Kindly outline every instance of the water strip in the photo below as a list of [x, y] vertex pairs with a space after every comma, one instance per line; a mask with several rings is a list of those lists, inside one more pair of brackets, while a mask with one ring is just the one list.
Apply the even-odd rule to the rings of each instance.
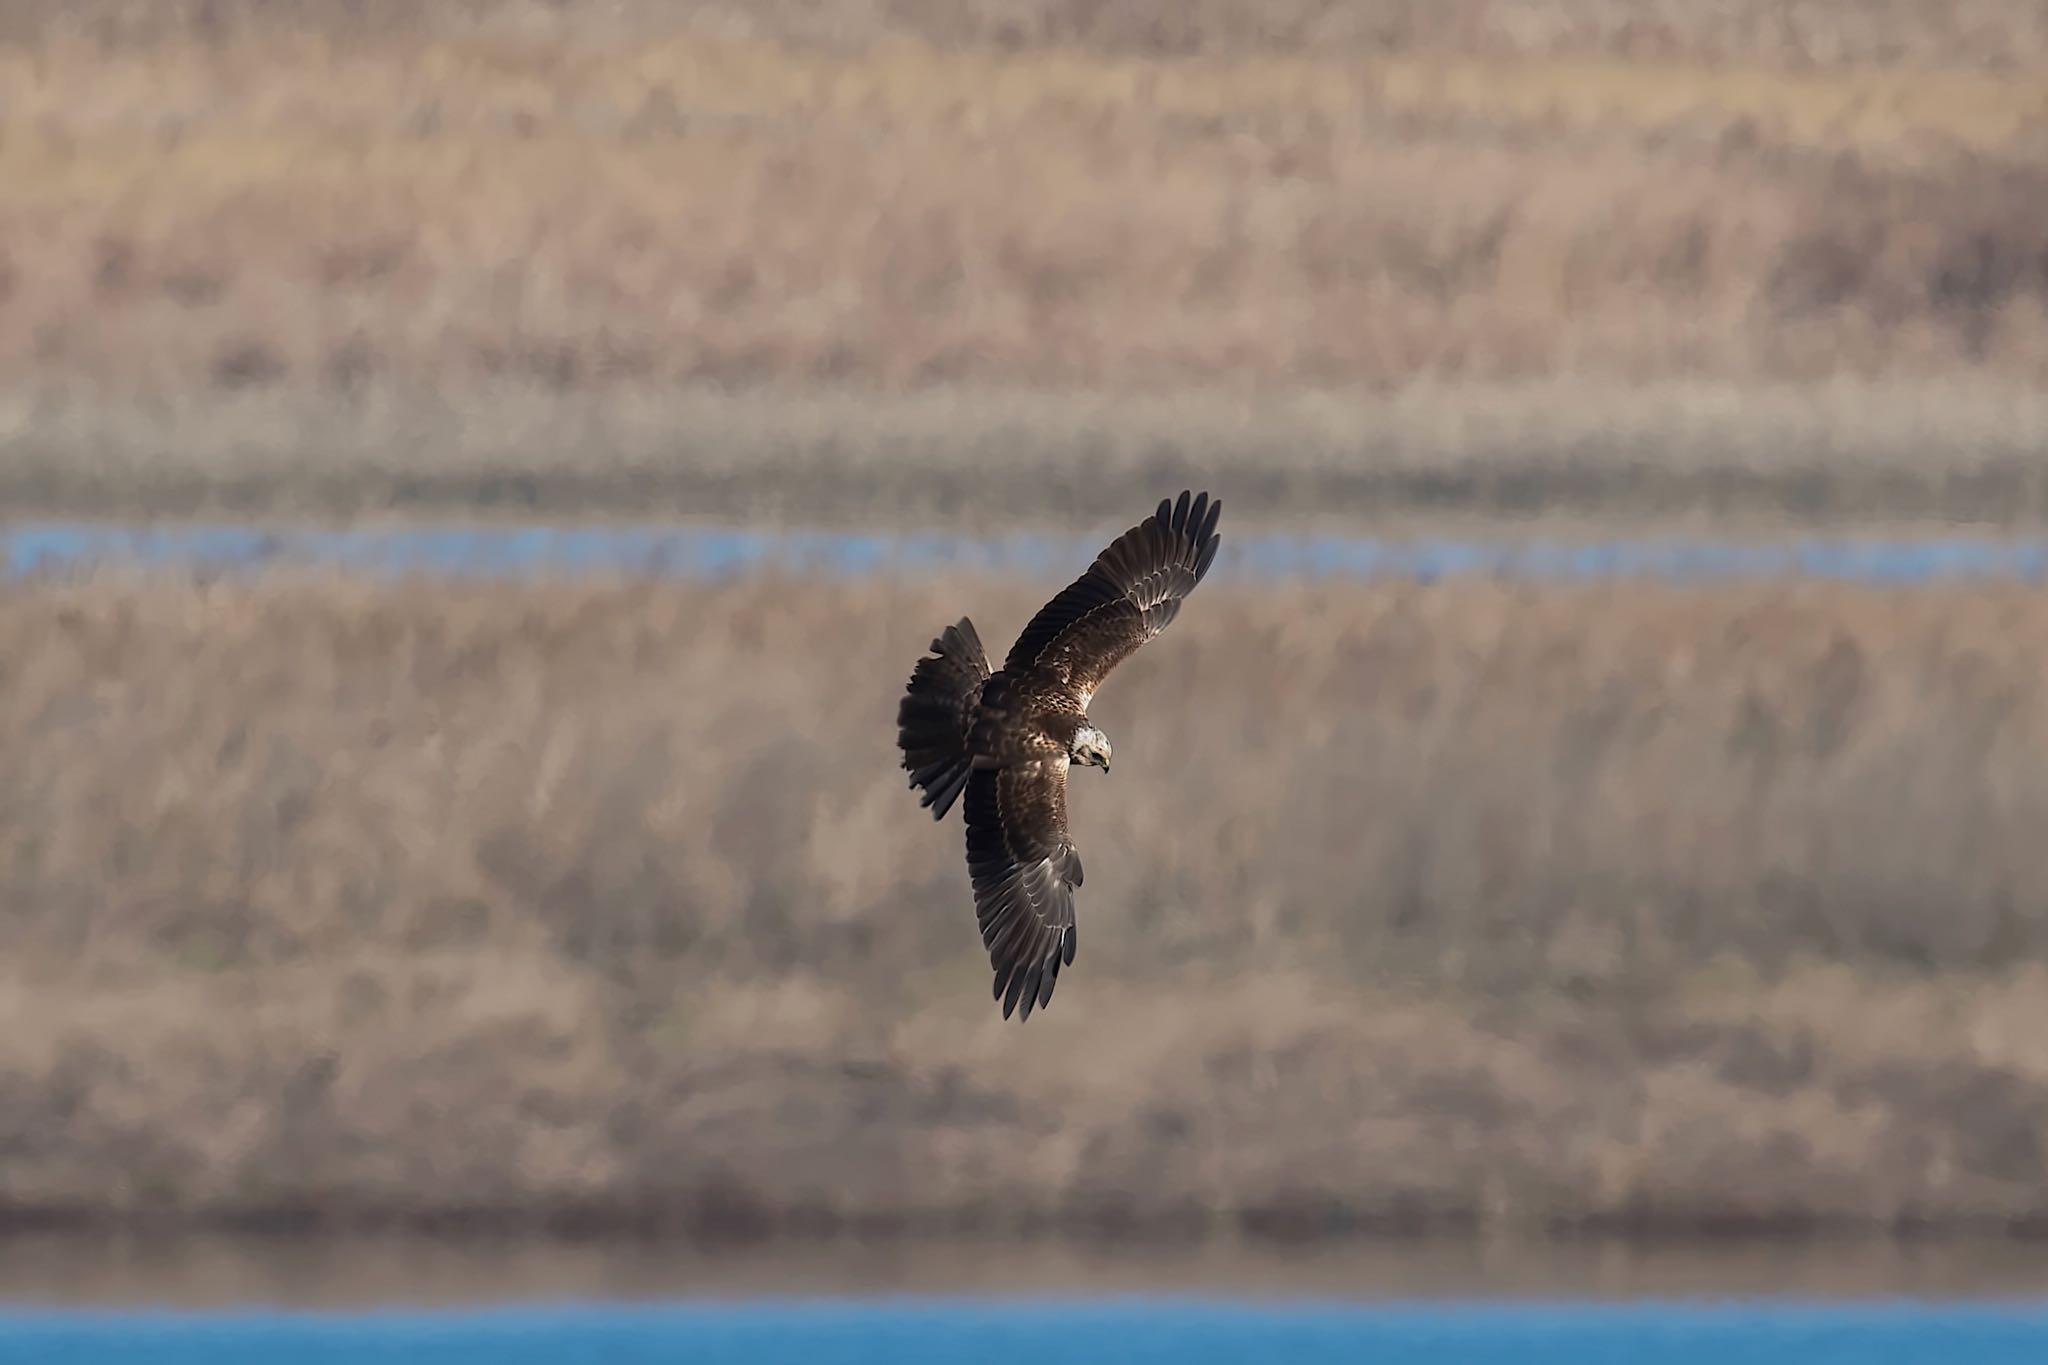
[[[839, 577], [968, 569], [1055, 577], [1077, 571], [1100, 549], [1103, 537], [1022, 533], [991, 537], [953, 533], [762, 529], [737, 526], [416, 525], [322, 529], [226, 524], [135, 526], [53, 521], [16, 523], [0, 531], [0, 572], [13, 579], [72, 575], [107, 568], [225, 573], [283, 567], [336, 569], [377, 574], [502, 579], [620, 574], [711, 580], [760, 570]], [[1760, 542], [1668, 537], [1589, 542], [1541, 538], [1471, 538], [1226, 532], [1216, 571], [1220, 576], [1253, 579], [1395, 579], [1425, 582], [1472, 575], [1536, 581], [1648, 578], [1687, 583], [1758, 577], [1797, 577], [1888, 584], [1916, 584], [1958, 579], [2039, 582], [2048, 576], [2048, 540], [1953, 537], [1898, 539], [1803, 538]]]
[[1087, 1303], [898, 1302], [786, 1302], [712, 1306], [538, 1306], [480, 1313], [320, 1314], [0, 1314], [0, 1345], [20, 1360], [125, 1360], [164, 1365], [253, 1365], [275, 1361], [493, 1361], [516, 1365], [564, 1360], [750, 1362], [759, 1365], [816, 1365], [887, 1360], [946, 1362], [1107, 1358], [1221, 1365], [1273, 1360], [1431, 1365], [1443, 1361], [1587, 1365], [1655, 1360], [1672, 1365], [1720, 1365], [1728, 1361], [1804, 1365], [1819, 1361], [1999, 1365], [2032, 1365], [2048, 1356], [2048, 1315], [2035, 1305], [1824, 1305], [1644, 1304], [1624, 1307], [1485, 1303], [1376, 1306], [1128, 1300]]

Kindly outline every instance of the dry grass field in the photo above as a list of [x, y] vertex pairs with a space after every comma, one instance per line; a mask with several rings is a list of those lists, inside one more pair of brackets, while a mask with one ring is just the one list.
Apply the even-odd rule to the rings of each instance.
[[[1215, 586], [1096, 703], [1122, 761], [1073, 796], [1089, 872], [1080, 957], [1046, 1014], [1006, 1027], [989, 1001], [957, 831], [918, 812], [890, 748], [895, 692], [924, 643], [964, 607], [1002, 640], [1053, 585], [973, 580], [464, 586], [296, 576], [201, 584], [170, 576], [0, 586], [0, 1219], [455, 1220], [720, 1228], [938, 1227], [1989, 1228], [2048, 1233], [2048, 610], [2036, 588]], [[478, 0], [17, 0], [0, 7], [0, 514], [687, 517], [1077, 527], [1188, 481], [1222, 493], [1238, 526], [1414, 526], [1509, 516], [1565, 525], [2048, 524], [2048, 14], [2030, 0], [1636, 4], [1621, 0], [1032, 0], [1003, 4]]]
[[[2003, 0], [1951, 6], [1551, 3], [929, 6], [406, 4], [35, 4], [0, 18], [0, 474], [11, 507], [120, 512], [233, 508], [335, 514], [429, 505], [531, 503], [559, 512], [761, 511], [817, 487], [805, 515], [857, 500], [879, 516], [901, 488], [997, 506], [979, 478], [1025, 484], [1083, 428], [1090, 444], [1271, 489], [1269, 512], [1556, 501], [1626, 515], [1726, 497], [1785, 515], [2040, 520], [2038, 392], [2048, 375], [2048, 41], [2038, 6]], [[1306, 461], [1343, 469], [1352, 483], [1262, 477], [1308, 424], [1325, 429]], [[1440, 479], [1390, 478], [1388, 462], [1444, 467]], [[1522, 446], [1497, 436], [1505, 414], [1530, 428]], [[1187, 407], [1226, 420], [1159, 424]], [[905, 429], [940, 433], [897, 456]]]
[[1116, 775], [1081, 774], [1072, 797], [1088, 870], [1079, 957], [1049, 1009], [1021, 1028], [997, 1017], [969, 906], [960, 832], [917, 811], [890, 749], [895, 688], [935, 629], [966, 603], [990, 640], [1008, 639], [1046, 585], [975, 581], [432, 587], [284, 576], [254, 581], [16, 585], [0, 597], [0, 1084], [0, 1203], [12, 1217], [188, 1217], [259, 1221], [462, 1218], [756, 1228], [875, 1226], [1587, 1227], [2048, 1226], [2048, 689], [2048, 608], [2035, 590], [1613, 584], [1536, 592], [1492, 583], [1205, 590], [1165, 639], [1127, 664], [1092, 709], [1118, 743]]

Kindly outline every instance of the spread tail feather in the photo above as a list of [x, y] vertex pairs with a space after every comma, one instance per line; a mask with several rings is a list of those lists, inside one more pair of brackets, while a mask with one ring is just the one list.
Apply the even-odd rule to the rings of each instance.
[[920, 805], [931, 808], [935, 820], [943, 818], [967, 785], [972, 768], [969, 740], [983, 684], [992, 672], [983, 647], [970, 620], [963, 618], [931, 642], [932, 654], [917, 661], [898, 711], [899, 742], [911, 787], [923, 789]]

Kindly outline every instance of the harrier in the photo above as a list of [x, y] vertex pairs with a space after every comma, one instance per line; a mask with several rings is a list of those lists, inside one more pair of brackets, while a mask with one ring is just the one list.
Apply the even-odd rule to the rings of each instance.
[[1067, 829], [1066, 778], [1071, 763], [1110, 768], [1111, 742], [1087, 715], [1087, 705], [1107, 674], [1122, 660], [1165, 629], [1211, 566], [1221, 540], [1215, 531], [1222, 503], [1185, 491], [1107, 546], [1085, 573], [1040, 609], [1013, 645], [1001, 669], [993, 672], [969, 618], [945, 629], [916, 664], [898, 711], [899, 742], [910, 783], [938, 821], [964, 792], [967, 860], [982, 938], [994, 970], [994, 991], [1006, 1020], [1021, 1003], [1023, 1019], [1049, 1002], [1060, 966], [1074, 963], [1076, 942], [1074, 891], [1083, 883], [1082, 863]]

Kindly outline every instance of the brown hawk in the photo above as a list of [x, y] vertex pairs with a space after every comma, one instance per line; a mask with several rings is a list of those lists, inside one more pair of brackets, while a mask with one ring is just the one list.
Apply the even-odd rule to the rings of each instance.
[[963, 791], [968, 864], [982, 937], [994, 970], [994, 992], [1007, 1019], [1021, 1003], [1023, 1019], [1049, 1002], [1059, 969], [1075, 959], [1074, 891], [1083, 881], [1082, 863], [1069, 834], [1065, 794], [1068, 769], [1074, 762], [1110, 769], [1111, 743], [1086, 714], [1089, 700], [1115, 665], [1164, 630], [1210, 567], [1221, 541], [1216, 529], [1222, 503], [1186, 491], [1111, 543], [1082, 575], [1048, 602], [1027, 625], [998, 671], [992, 671], [972, 622], [964, 618], [932, 642], [930, 655], [917, 661], [897, 713], [903, 765], [935, 819], [942, 819]]

